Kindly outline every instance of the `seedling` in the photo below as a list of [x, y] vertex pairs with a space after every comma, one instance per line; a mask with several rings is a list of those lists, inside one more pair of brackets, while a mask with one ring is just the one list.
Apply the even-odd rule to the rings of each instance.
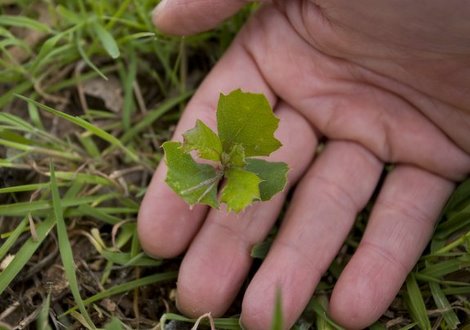
[[[170, 141], [163, 144], [166, 162], [168, 169], [166, 181], [169, 186], [190, 205], [205, 204], [215, 208], [219, 208], [220, 203], [226, 203], [229, 211], [240, 212], [255, 201], [266, 201], [285, 188], [287, 180], [288, 165], [282, 162], [271, 162], [254, 157], [268, 156], [274, 151], [281, 147], [281, 142], [274, 137], [274, 133], [278, 127], [279, 120], [274, 114], [265, 96], [261, 94], [245, 93], [240, 90], [236, 90], [226, 95], [220, 94], [217, 111], [217, 125], [218, 135], [198, 119], [195, 127], [183, 134], [184, 143]], [[210, 161], [210, 164], [196, 162], [191, 155], [194, 150], [199, 158]]]

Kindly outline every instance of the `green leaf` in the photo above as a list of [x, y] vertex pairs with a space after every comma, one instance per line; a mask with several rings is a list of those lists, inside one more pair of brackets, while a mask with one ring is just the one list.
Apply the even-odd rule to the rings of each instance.
[[232, 148], [235, 144], [241, 144], [244, 148], [246, 157], [255, 156], [267, 156], [280, 147], [281, 143], [274, 137], [274, 133], [278, 127], [279, 119], [275, 117], [269, 104], [265, 96], [261, 94], [245, 93], [240, 90], [236, 90], [227, 95], [220, 94], [217, 113], [218, 129], [219, 136], [225, 152], [229, 153]]
[[[219, 201], [227, 204], [229, 211], [240, 212], [256, 200], [268, 200], [286, 187], [288, 167], [283, 163], [272, 163], [262, 160], [248, 158], [254, 156], [266, 156], [279, 148], [282, 144], [274, 137], [274, 133], [278, 126], [279, 119], [275, 117], [266, 98], [261, 94], [245, 93], [240, 90], [236, 90], [227, 95], [221, 94], [217, 112], [217, 121], [219, 136], [201, 121], [197, 120], [195, 127], [183, 134], [184, 143], [168, 142], [163, 145], [169, 170], [166, 181], [172, 189], [190, 204], [202, 203], [218, 207], [217, 196], [220, 196]], [[218, 162], [213, 167], [206, 164], [197, 164], [189, 153], [196, 150], [200, 158]], [[216, 193], [221, 177], [226, 177], [226, 182], [220, 194]]]
[[222, 164], [226, 164], [230, 167], [239, 167], [243, 168], [246, 164], [245, 153], [243, 146], [239, 145], [240, 144], [235, 144], [231, 149], [229, 154], [223, 153], [222, 160]]
[[207, 126], [201, 121], [197, 119], [196, 126], [192, 129], [183, 134], [184, 139], [183, 150], [186, 151], [196, 150], [201, 158], [210, 160], [219, 161], [221, 156], [222, 150], [222, 146], [220, 140], [216, 134]]
[[271, 324], [271, 330], [280, 330], [284, 329], [284, 322], [282, 304], [281, 292], [279, 288], [276, 292], [276, 296], [275, 305], [273, 316]]
[[97, 36], [107, 53], [114, 59], [118, 58], [120, 56], [120, 52], [116, 41], [113, 37], [104, 27], [97, 23], [96, 22], [93, 26]]
[[166, 181], [171, 188], [177, 193], [187, 202], [191, 205], [199, 203], [206, 204], [214, 208], [218, 208], [217, 193], [217, 187], [222, 175], [217, 173], [215, 169], [211, 166], [206, 164], [199, 164], [194, 161], [191, 156], [182, 150], [182, 144], [178, 142], [165, 142], [163, 145], [168, 171]]
[[284, 189], [287, 183], [287, 177], [288, 167], [286, 163], [280, 162], [269, 162], [264, 160], [258, 159], [248, 159], [245, 169], [254, 173], [262, 180], [259, 187], [260, 191], [260, 197], [262, 201], [270, 200], [273, 196]]
[[229, 211], [232, 210], [238, 213], [254, 201], [260, 199], [260, 193], [259, 186], [261, 179], [256, 174], [239, 168], [231, 168], [225, 173], [227, 181], [222, 191], [221, 202], [225, 202], [227, 204]]

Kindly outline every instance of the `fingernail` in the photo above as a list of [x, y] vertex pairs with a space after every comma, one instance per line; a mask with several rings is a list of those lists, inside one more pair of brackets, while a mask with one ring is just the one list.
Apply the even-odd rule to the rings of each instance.
[[168, 2], [168, 0], [161, 0], [158, 5], [154, 8], [152, 15], [154, 18], [158, 16], [163, 11], [166, 6]]

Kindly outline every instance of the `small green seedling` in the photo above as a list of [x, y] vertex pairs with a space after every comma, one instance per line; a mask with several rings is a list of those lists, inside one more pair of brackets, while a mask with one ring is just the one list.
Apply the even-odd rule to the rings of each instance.
[[[218, 135], [198, 119], [195, 127], [183, 134], [184, 143], [170, 141], [163, 144], [168, 171], [166, 181], [168, 185], [190, 205], [199, 204], [205, 204], [217, 209], [221, 203], [226, 203], [229, 211], [240, 212], [255, 201], [266, 201], [285, 188], [287, 180], [288, 165], [281, 162], [269, 162], [263, 159], [253, 158], [259, 156], [268, 156], [274, 151], [281, 147], [281, 143], [274, 137], [274, 133], [278, 127], [279, 120], [274, 114], [265, 96], [261, 94], [245, 93], [240, 90], [236, 90], [227, 95], [220, 94], [217, 111], [217, 123]], [[199, 158], [211, 161], [214, 166], [206, 163], [196, 163], [190, 153], [196, 151]], [[222, 179], [225, 179], [219, 194], [218, 190]]]

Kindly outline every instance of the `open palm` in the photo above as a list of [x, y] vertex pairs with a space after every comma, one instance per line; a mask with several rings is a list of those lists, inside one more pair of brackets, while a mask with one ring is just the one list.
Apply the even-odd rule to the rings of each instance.
[[[248, 329], [268, 329], [277, 288], [281, 288], [286, 327], [292, 325], [305, 307], [321, 277], [341, 247], [359, 211], [366, 205], [377, 185], [385, 164], [392, 163], [395, 167], [387, 176], [374, 207], [360, 245], [339, 279], [331, 297], [329, 312], [334, 319], [348, 328], [363, 328], [378, 318], [389, 305], [429, 240], [436, 220], [456, 181], [463, 179], [470, 172], [470, 102], [467, 95], [470, 78], [469, 62], [470, 42], [455, 40], [459, 34], [431, 25], [426, 32], [426, 19], [434, 23], [440, 14], [455, 22], [462, 14], [452, 11], [454, 17], [440, 8], [430, 13], [405, 5], [406, 1], [374, 2], [374, 7], [347, 1], [311, 1], [291, 0], [264, 5], [243, 29], [227, 52], [199, 88], [181, 119], [175, 134], [176, 140], [199, 119], [214, 126], [216, 104], [220, 92], [227, 93], [235, 89], [266, 94], [281, 121], [278, 136], [284, 146], [270, 158], [289, 163], [289, 185], [298, 184], [279, 233], [268, 255], [247, 288], [243, 299], [242, 322]], [[142, 245], [149, 254], [161, 257], [174, 257], [187, 250], [180, 269], [178, 283], [178, 306], [186, 315], [197, 316], [208, 311], [217, 316], [225, 312], [242, 286], [251, 264], [250, 249], [268, 235], [282, 206], [286, 193], [280, 194], [270, 202], [256, 204], [240, 215], [214, 210], [199, 206], [191, 210], [164, 182], [166, 167], [162, 162], [156, 172], [141, 207], [138, 225]], [[164, 31], [176, 34], [194, 33], [211, 27], [232, 14], [242, 5], [244, 1], [213, 1], [169, 0], [158, 12], [155, 22]], [[398, 19], [414, 19], [423, 25], [403, 26]], [[326, 141], [324, 150], [314, 159], [319, 139]], [[407, 7], [404, 15], [400, 5]]]

